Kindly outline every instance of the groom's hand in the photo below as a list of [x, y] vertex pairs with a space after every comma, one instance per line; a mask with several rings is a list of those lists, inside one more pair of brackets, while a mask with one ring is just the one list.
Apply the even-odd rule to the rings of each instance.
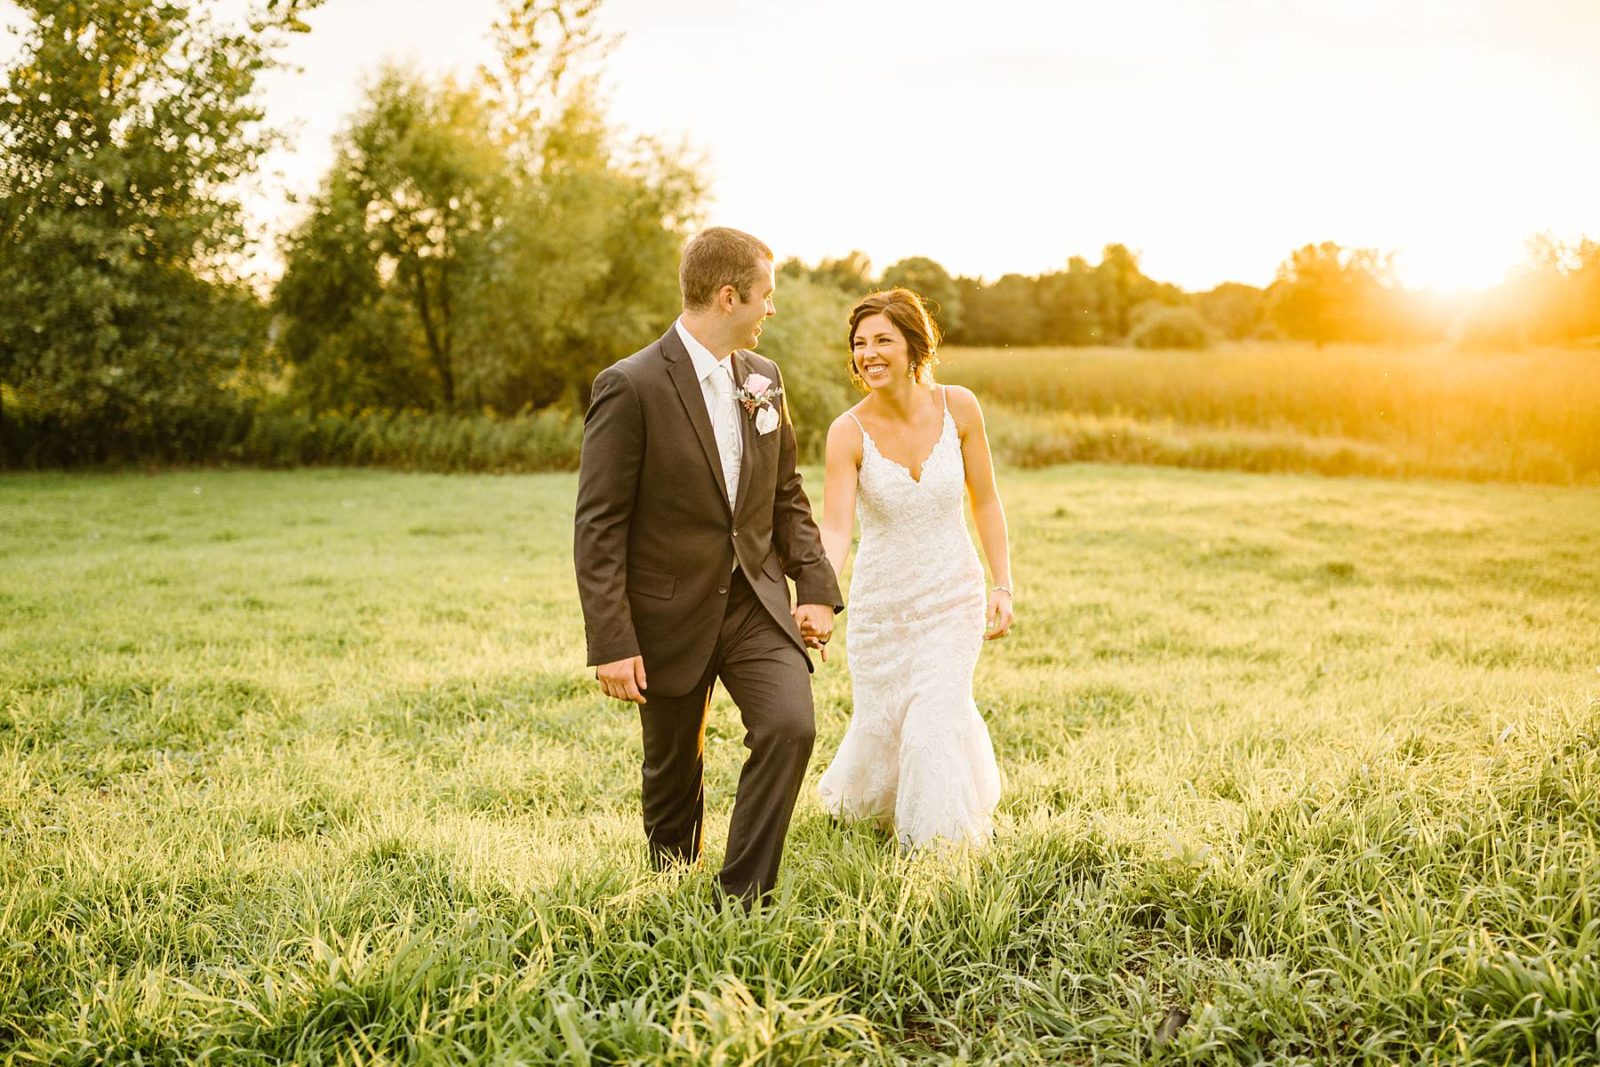
[[643, 692], [646, 688], [646, 675], [642, 655], [603, 664], [596, 668], [596, 678], [606, 695], [615, 699], [630, 701], [641, 705], [647, 703]]
[[833, 632], [835, 614], [831, 606], [815, 604], [801, 604], [792, 609], [792, 614], [799, 628], [802, 637], [808, 647], [820, 650], [822, 661], [827, 663], [827, 644]]

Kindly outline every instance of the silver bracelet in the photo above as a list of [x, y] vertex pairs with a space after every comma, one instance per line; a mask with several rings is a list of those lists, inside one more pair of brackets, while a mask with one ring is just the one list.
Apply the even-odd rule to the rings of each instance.
[[1014, 593], [1010, 587], [1005, 585], [994, 585], [991, 591], [1003, 591], [1014, 597]]

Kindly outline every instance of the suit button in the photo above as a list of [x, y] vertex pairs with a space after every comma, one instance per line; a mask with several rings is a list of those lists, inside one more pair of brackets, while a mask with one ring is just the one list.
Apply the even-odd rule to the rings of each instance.
[[732, 527], [732, 536], [737, 537], [739, 533], [739, 530], [737, 526]]
[[726, 585], [722, 585], [717, 588], [717, 593], [724, 595], [728, 593], [728, 588]]

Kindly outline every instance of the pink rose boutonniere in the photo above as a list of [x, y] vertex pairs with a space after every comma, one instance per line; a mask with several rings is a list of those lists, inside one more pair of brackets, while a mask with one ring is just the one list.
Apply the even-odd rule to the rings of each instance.
[[783, 390], [781, 386], [776, 386], [772, 380], [759, 373], [753, 373], [747, 377], [735, 394], [736, 399], [741, 403], [748, 415], [753, 415], [758, 433], [764, 435], [776, 429], [780, 420], [779, 413], [775, 405], [782, 398]]

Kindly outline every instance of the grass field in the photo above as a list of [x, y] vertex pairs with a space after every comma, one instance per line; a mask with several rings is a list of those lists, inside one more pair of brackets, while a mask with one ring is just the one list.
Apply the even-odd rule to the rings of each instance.
[[[0, 1054], [19, 1062], [1111, 1063], [1594, 1062], [1600, 1028], [1600, 490], [1078, 466], [1003, 474], [1020, 590], [1015, 637], [987, 649], [976, 684], [1007, 778], [999, 840], [984, 853], [904, 857], [873, 831], [830, 828], [807, 784], [773, 909], [751, 916], [713, 906], [708, 870], [677, 878], [647, 874], [637, 808], [637, 715], [598, 697], [584, 669], [569, 550], [573, 476], [457, 477], [352, 471], [0, 476]], [[719, 697], [709, 743], [710, 870], [716, 869], [742, 746], [733, 709]], [[811, 784], [838, 743], [849, 710], [846, 662], [818, 672], [819, 737]]]

